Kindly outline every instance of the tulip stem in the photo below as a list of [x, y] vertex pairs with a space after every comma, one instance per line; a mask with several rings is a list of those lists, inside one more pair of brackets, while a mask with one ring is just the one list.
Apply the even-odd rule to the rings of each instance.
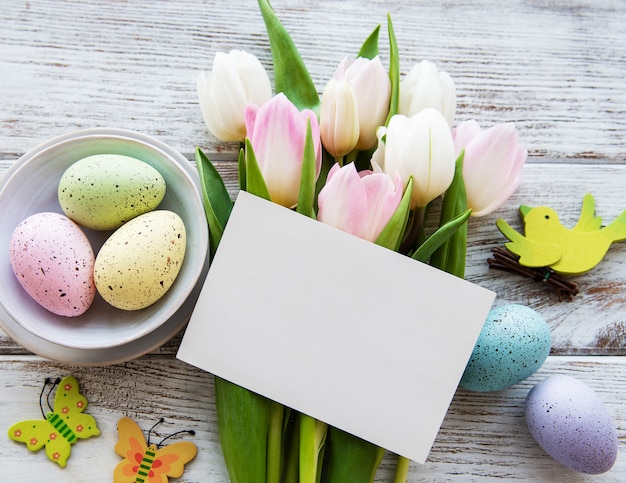
[[321, 476], [321, 466], [323, 459], [323, 449], [325, 442], [327, 431], [327, 424], [303, 414], [299, 414], [300, 434], [300, 468], [299, 472], [300, 476], [299, 481], [302, 483], [319, 483]]
[[283, 466], [281, 478], [282, 483], [299, 483], [299, 468], [300, 446], [300, 425], [298, 421], [299, 415], [297, 413], [291, 421], [294, 423], [292, 428], [286, 430], [283, 443], [283, 451], [282, 466]]
[[416, 207], [411, 213], [400, 249], [400, 252], [406, 254], [412, 254], [419, 245], [423, 242], [424, 236], [424, 223], [426, 211], [426, 207]]
[[281, 478], [282, 442], [284, 412], [284, 405], [273, 402], [270, 414], [268, 433], [267, 462], [267, 483], [279, 483]]
[[406, 483], [410, 461], [410, 460], [402, 456], [398, 456], [398, 460], [394, 477], [394, 483]]
[[359, 152], [357, 149], [354, 149], [346, 155], [345, 163], [347, 164], [351, 163], [356, 162]]
[[344, 163], [344, 156], [334, 156], [334, 161], [341, 167], [343, 167]]

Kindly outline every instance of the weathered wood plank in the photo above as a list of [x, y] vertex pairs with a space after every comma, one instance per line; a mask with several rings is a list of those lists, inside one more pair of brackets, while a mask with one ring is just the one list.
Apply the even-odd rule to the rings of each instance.
[[[402, 74], [424, 57], [436, 62], [456, 79], [458, 94], [458, 120], [475, 118], [485, 125], [512, 120], [520, 127], [522, 140], [533, 156], [558, 159], [624, 162], [626, 151], [622, 138], [626, 127], [626, 92], [621, 87], [626, 76], [626, 39], [623, 34], [626, 14], [621, 3], [613, 1], [539, 2], [482, 0], [478, 2], [438, 3], [408, 0], [393, 2], [345, 2], [302, 0], [283, 0], [271, 2], [299, 47], [320, 92], [344, 55], [353, 55], [377, 23], [382, 23], [381, 54], [387, 64], [386, 14], [392, 15], [400, 51]], [[238, 48], [252, 51], [270, 69], [271, 57], [261, 16], [252, 0], [232, 0], [226, 5], [218, 1], [142, 2], [111, 2], [100, 0], [78, 2], [10, 0], [0, 3], [0, 46], [0, 97], [3, 101], [0, 128], [4, 133], [0, 151], [15, 157], [42, 141], [74, 129], [103, 126], [133, 129], [157, 136], [188, 156], [198, 144], [213, 152], [232, 151], [233, 147], [219, 143], [203, 127], [195, 92], [195, 81], [200, 70], [209, 68], [216, 51]]]
[[[3, 478], [7, 481], [22, 481], [24, 467], [29, 469], [29, 481], [64, 482], [89, 480], [95, 482], [111, 481], [112, 468], [121, 460], [112, 450], [117, 440], [116, 421], [124, 415], [133, 418], [146, 430], [162, 416], [166, 421], [157, 431], [157, 439], [177, 430], [193, 429], [197, 435], [182, 437], [193, 440], [199, 447], [198, 457], [188, 465], [181, 482], [223, 483], [228, 481], [218, 441], [213, 380], [211, 375], [169, 357], [146, 357], [139, 361], [103, 368], [80, 368], [45, 362], [35, 357], [5, 357], [0, 367], [2, 424], [5, 428], [20, 420], [40, 418], [38, 399], [44, 376], [61, 377], [70, 373], [76, 376], [89, 402], [87, 412], [95, 417], [101, 430], [99, 437], [79, 442], [73, 446], [72, 455], [65, 470], [47, 461], [43, 452], [31, 453], [21, 444], [6, 441], [0, 454], [0, 461], [12, 461], [11, 465], [3, 464]], [[523, 415], [524, 402], [529, 389], [551, 374], [567, 374], [578, 378], [594, 389], [604, 401], [610, 414], [615, 418], [622, 452], [626, 435], [626, 407], [623, 395], [626, 391], [626, 359], [619, 357], [572, 357], [552, 356], [537, 373], [527, 380], [508, 389], [490, 394], [477, 394], [459, 388], [426, 465], [410, 464], [409, 482], [428, 481], [446, 482], [489, 481], [614, 482], [626, 471], [626, 460], [620, 457], [611, 472], [600, 476], [585, 476], [565, 469], [544, 453], [527, 431]], [[376, 478], [376, 482], [391, 482], [396, 457], [387, 453]]]

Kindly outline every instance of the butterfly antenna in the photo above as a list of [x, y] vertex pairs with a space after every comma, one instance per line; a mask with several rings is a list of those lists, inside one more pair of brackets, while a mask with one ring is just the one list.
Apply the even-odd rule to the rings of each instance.
[[[61, 382], [61, 378], [57, 378], [52, 384], [49, 390], [47, 395], [46, 400], [48, 407], [52, 412], [53, 408], [50, 402], [50, 397], [52, 392], [57, 385]], [[49, 378], [47, 378], [48, 384], [49, 382]]]
[[150, 445], [151, 434], [158, 425], [163, 423], [164, 422], [164, 418], [160, 418], [160, 420], [153, 425], [148, 432], [147, 439], [147, 444]]
[[47, 386], [47, 385], [51, 383], [50, 377], [46, 377], [40, 393], [39, 401], [40, 403], [40, 408], [43, 418], [45, 419], [46, 417], [43, 406], [43, 395]]
[[196, 435], [194, 430], [182, 430], [177, 432], [176, 432], [164, 438], [157, 444], [157, 448], [160, 448], [166, 440], [183, 433], [192, 435]]

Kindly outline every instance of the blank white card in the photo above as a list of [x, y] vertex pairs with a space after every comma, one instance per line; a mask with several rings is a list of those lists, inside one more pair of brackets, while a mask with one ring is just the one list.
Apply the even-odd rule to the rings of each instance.
[[240, 192], [177, 355], [179, 359], [417, 462], [424, 463], [443, 420], [495, 296], [493, 292], [244, 192]]

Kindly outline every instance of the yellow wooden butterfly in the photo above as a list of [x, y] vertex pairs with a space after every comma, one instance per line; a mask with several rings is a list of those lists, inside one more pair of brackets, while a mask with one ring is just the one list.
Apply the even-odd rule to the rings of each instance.
[[59, 381], [54, 381], [52, 389], [58, 382], [58, 386], [52, 410], [44, 414], [42, 399], [45, 388], [50, 382], [48, 378], [40, 396], [40, 406], [44, 420], [27, 420], [14, 424], [8, 431], [9, 438], [18, 442], [25, 443], [28, 449], [32, 451], [39, 451], [43, 446], [49, 459], [64, 467], [71, 453], [71, 445], [75, 443], [80, 439], [84, 439], [101, 434], [95, 420], [92, 416], [83, 413], [88, 403], [86, 397], [79, 393], [79, 386], [77, 380], [72, 376], [68, 376]]
[[[150, 435], [147, 442], [140, 428], [132, 419], [125, 417], [118, 421], [119, 440], [115, 447], [116, 453], [124, 458], [116, 467], [114, 471], [114, 483], [168, 483], [168, 477], [179, 478], [183, 473], [185, 464], [192, 460], [197, 454], [197, 446], [191, 442], [177, 442], [163, 447], [159, 444], [149, 444]], [[193, 434], [193, 431], [183, 431]]]

